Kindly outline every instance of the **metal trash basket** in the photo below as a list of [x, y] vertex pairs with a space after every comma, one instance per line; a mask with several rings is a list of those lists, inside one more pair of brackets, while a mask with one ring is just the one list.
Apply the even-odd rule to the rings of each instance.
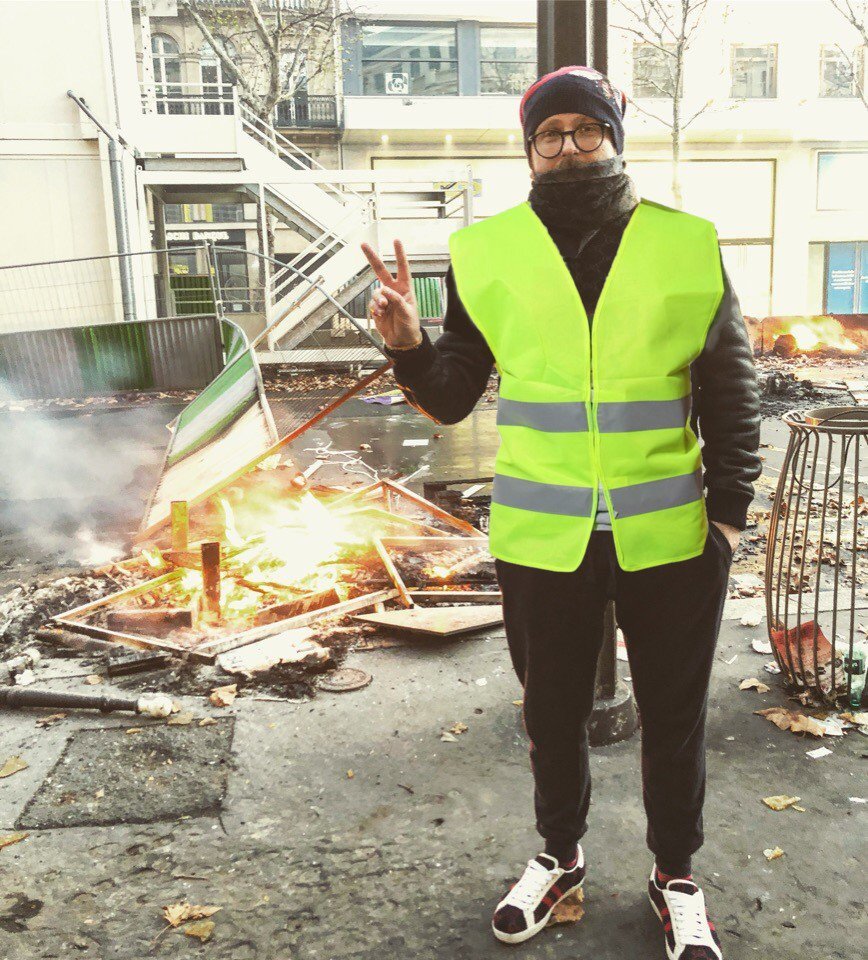
[[866, 467], [868, 463], [868, 406], [821, 407], [803, 413], [791, 409], [783, 417], [791, 432], [770, 515], [765, 576], [765, 593], [768, 634], [776, 660], [786, 682], [797, 691], [811, 690], [821, 702], [835, 705], [842, 697], [858, 709], [863, 694], [868, 637], [866, 570], [868, 566], [868, 504], [864, 495]]

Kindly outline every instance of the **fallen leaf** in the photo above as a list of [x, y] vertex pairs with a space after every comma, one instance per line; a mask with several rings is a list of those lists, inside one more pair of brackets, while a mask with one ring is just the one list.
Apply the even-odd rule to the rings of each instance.
[[89, 685], [98, 685], [103, 683], [104, 679], [101, 675], [97, 674], [87, 675], [84, 682]]
[[192, 920], [198, 920], [209, 917], [223, 908], [216, 906], [210, 906], [192, 905], [185, 900], [174, 904], [163, 907], [163, 916], [172, 927], [177, 927], [182, 923]]
[[38, 719], [35, 724], [40, 727], [47, 727], [65, 718], [68, 715], [65, 713], [57, 713]]
[[782, 811], [795, 804], [802, 798], [798, 797], [792, 797], [784, 795], [773, 795], [775, 796], [763, 797], [762, 802], [775, 811]]
[[346, 775], [348, 779], [350, 779], [354, 778], [354, 772], [352, 769], [348, 769]]
[[795, 711], [791, 711], [783, 707], [773, 707], [753, 712], [757, 715], [764, 716], [782, 730], [789, 730], [795, 733], [808, 733], [814, 736], [823, 737], [826, 733], [823, 724], [813, 718]]
[[216, 688], [210, 694], [210, 701], [214, 706], [223, 707], [231, 705], [234, 701], [237, 695], [237, 684], [232, 684]]
[[868, 723], [868, 712], [860, 712], [856, 713], [848, 711], [849, 712], [843, 712], [839, 715], [841, 719], [862, 727]]
[[130, 728], [126, 729], [125, 734], [135, 734], [143, 732], [143, 728], [139, 727]]
[[202, 727], [207, 726], [213, 725], [218, 723], [217, 719], [210, 717], [206, 717], [199, 721], [198, 726]]
[[449, 732], [458, 735], [464, 732], [468, 729], [467, 725], [460, 721], [456, 721], [452, 726], [448, 728]]
[[0, 849], [17, 843], [22, 841], [28, 837], [30, 833], [24, 832], [18, 832], [0, 836]]
[[520, 700], [513, 700], [512, 703], [515, 706], [522, 706], [523, 704], [523, 700], [518, 699]]
[[583, 917], [584, 913], [583, 900], [585, 898], [581, 887], [559, 902], [554, 908], [547, 924], [550, 925], [561, 923], [574, 923], [579, 921]]
[[784, 851], [779, 847], [765, 849], [763, 852], [766, 859], [770, 861], [779, 858], [784, 855]]
[[28, 764], [19, 756], [14, 756], [6, 760], [0, 771], [0, 778], [8, 777], [27, 768]]
[[167, 721], [167, 725], [188, 725], [192, 723], [194, 716], [192, 712], [188, 711], [180, 712], [170, 717]]
[[791, 808], [793, 810], [800, 813], [805, 812], [806, 812], [806, 809], [800, 806], [794, 804]]
[[756, 689], [758, 693], [764, 693], [769, 691], [770, 687], [756, 678], [748, 678], [741, 681], [738, 689], [742, 690]]
[[210, 920], [201, 920], [186, 925], [183, 929], [184, 934], [188, 936], [197, 938], [201, 942], [206, 942], [210, 939], [216, 924]]
[[104, 797], [105, 796], [105, 792], [104, 788], [100, 788], [100, 789], [96, 791], [94, 795], [96, 799], [100, 799]]

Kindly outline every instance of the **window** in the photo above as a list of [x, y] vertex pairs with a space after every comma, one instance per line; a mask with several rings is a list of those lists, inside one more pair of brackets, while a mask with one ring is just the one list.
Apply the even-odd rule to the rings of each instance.
[[855, 314], [868, 313], [868, 242], [834, 242], [827, 244], [824, 301], [824, 313]]
[[863, 59], [862, 48], [857, 48], [849, 56], [835, 45], [822, 45], [820, 49], [820, 87], [819, 96], [824, 97], [853, 97], [858, 95], [857, 86], [861, 78]]
[[197, 203], [193, 204], [185, 203], [166, 203], [164, 208], [165, 214], [165, 223], [170, 224], [193, 223], [210, 223], [241, 222], [245, 219], [243, 203]]
[[777, 44], [761, 46], [732, 45], [731, 76], [731, 98], [777, 98], [776, 74], [777, 70]]
[[458, 95], [458, 73], [456, 32], [454, 26], [389, 24], [369, 24], [362, 27], [362, 93], [368, 95]]
[[171, 37], [161, 34], [154, 34], [151, 39], [151, 45], [158, 114], [179, 114], [184, 112], [184, 104], [182, 100], [181, 75], [181, 64], [178, 45]]
[[537, 78], [537, 43], [535, 27], [491, 27], [483, 26], [480, 30], [480, 49], [481, 93], [519, 95]]
[[[676, 62], [675, 58], [676, 44], [664, 44], [662, 48], [648, 43], [636, 42], [633, 48], [633, 97], [638, 98], [671, 98], [675, 96], [675, 88], [674, 79]], [[682, 75], [679, 91], [679, 96], [683, 95], [683, 77]]]
[[[206, 41], [201, 44], [199, 53], [204, 114], [212, 115], [233, 114], [232, 90], [233, 78], [211, 45]], [[231, 60], [235, 60], [236, 52], [231, 42], [218, 36], [214, 39], [220, 44], [222, 51]]]
[[868, 191], [863, 187], [868, 180], [868, 151], [820, 151], [818, 155], [817, 186], [817, 210], [868, 211]]

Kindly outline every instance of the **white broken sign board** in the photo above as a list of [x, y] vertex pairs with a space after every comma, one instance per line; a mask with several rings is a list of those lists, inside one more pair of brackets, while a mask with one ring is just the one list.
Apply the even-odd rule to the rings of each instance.
[[354, 619], [363, 620], [377, 625], [431, 635], [447, 636], [493, 626], [501, 623], [503, 618], [502, 605], [486, 604], [488, 605], [418, 607], [367, 614], [355, 615]]
[[307, 627], [287, 629], [275, 635], [226, 652], [218, 656], [217, 663], [225, 672], [248, 674], [265, 671], [281, 663], [296, 663], [310, 658], [310, 663], [328, 659], [328, 651], [312, 639], [314, 631]]

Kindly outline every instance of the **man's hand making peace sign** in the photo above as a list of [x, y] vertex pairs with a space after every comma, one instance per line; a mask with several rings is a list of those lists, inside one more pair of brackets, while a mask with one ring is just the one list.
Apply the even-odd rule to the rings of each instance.
[[368, 243], [361, 243], [361, 247], [382, 285], [372, 298], [369, 311], [388, 348], [407, 349], [422, 342], [421, 328], [413, 286], [412, 276], [402, 243], [399, 239], [394, 239], [397, 267], [397, 274], [394, 278], [377, 254]]

